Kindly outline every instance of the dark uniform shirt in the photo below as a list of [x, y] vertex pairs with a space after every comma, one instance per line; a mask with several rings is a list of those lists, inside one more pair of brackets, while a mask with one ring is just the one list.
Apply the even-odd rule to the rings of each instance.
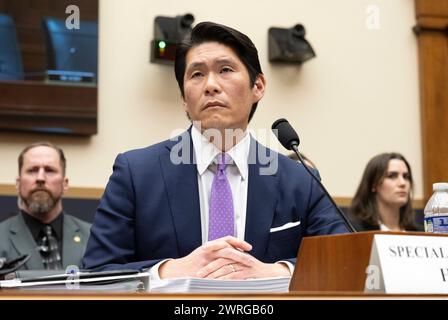
[[[38, 219], [25, 212], [22, 209], [21, 213], [37, 245], [41, 245], [42, 243], [43, 232], [44, 228], [47, 224], [45, 224]], [[63, 228], [63, 216], [62, 211], [55, 219], [48, 224], [52, 227], [53, 236], [55, 237], [58, 243], [58, 247], [61, 258], [62, 256], [62, 250]]]

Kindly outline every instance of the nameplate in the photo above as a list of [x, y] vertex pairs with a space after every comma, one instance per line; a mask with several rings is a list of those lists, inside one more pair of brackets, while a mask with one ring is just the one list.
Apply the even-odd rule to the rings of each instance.
[[365, 285], [365, 292], [372, 292], [398, 294], [448, 294], [448, 237], [435, 236], [401, 235], [391, 235], [379, 234], [374, 236], [369, 265], [366, 271], [367, 275]]

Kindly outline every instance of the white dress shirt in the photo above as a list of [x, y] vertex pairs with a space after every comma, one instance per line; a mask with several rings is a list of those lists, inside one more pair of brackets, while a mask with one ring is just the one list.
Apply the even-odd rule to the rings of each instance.
[[[232, 193], [234, 211], [235, 231], [234, 236], [244, 241], [247, 202], [248, 182], [248, 159], [250, 148], [250, 135], [246, 132], [244, 138], [235, 146], [226, 152], [232, 159], [233, 164], [226, 166], [226, 175], [229, 182]], [[209, 206], [212, 184], [216, 169], [217, 157], [221, 152], [215, 145], [211, 143], [193, 126], [191, 132], [196, 164], [197, 164], [197, 172], [200, 206], [202, 243], [208, 242], [209, 210]]]
[[392, 230], [380, 221], [379, 222], [379, 227], [380, 231], [399, 231], [404, 232], [407, 230], [400, 228], [400, 230]]
[[[247, 130], [245, 135], [239, 143], [226, 152], [233, 161], [233, 165], [226, 165], [226, 175], [230, 185], [232, 193], [234, 209], [235, 232], [234, 236], [244, 241], [245, 231], [248, 187], [248, 160], [250, 149], [250, 135]], [[201, 235], [203, 244], [208, 241], [209, 209], [211, 190], [216, 164], [217, 157], [222, 151], [217, 148], [214, 144], [210, 142], [192, 125], [191, 134], [195, 158], [197, 166], [197, 175], [200, 206], [201, 222]], [[159, 279], [158, 269], [160, 265], [168, 259], [166, 259], [153, 266], [150, 270], [151, 277], [154, 279]], [[289, 261], [279, 261], [286, 264], [292, 274], [294, 267]]]

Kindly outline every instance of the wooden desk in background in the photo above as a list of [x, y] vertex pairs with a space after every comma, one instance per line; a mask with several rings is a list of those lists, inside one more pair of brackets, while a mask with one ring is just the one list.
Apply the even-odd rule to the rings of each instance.
[[47, 83], [40, 81], [0, 81], [0, 130], [7, 130], [65, 134], [78, 135], [92, 135], [97, 133], [97, 86], [70, 85], [62, 83]]

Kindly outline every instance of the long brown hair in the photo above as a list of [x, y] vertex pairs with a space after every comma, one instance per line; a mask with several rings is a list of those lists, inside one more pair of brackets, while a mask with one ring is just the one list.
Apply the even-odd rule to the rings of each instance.
[[390, 160], [395, 159], [402, 160], [406, 165], [409, 173], [410, 189], [410, 194], [407, 203], [400, 208], [400, 217], [399, 221], [400, 227], [406, 230], [416, 230], [415, 217], [411, 199], [413, 191], [413, 179], [410, 165], [402, 154], [392, 152], [394, 153], [383, 153], [376, 156], [369, 161], [364, 171], [362, 178], [352, 202], [349, 212], [363, 222], [373, 226], [378, 226], [379, 216], [376, 198], [376, 194], [375, 190], [381, 180], [385, 178]]

